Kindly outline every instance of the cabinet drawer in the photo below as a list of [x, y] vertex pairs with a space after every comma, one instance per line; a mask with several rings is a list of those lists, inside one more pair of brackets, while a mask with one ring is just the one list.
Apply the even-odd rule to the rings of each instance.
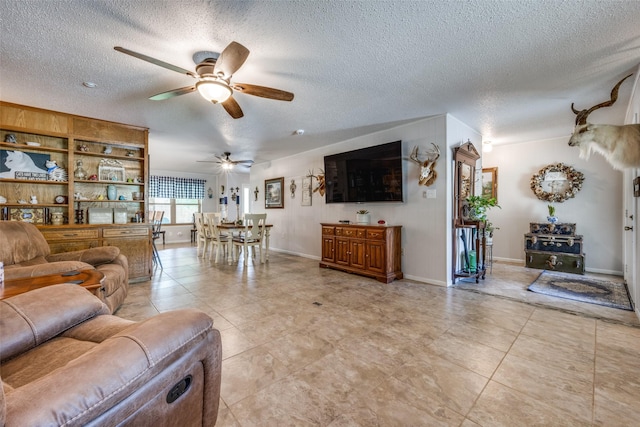
[[353, 237], [364, 238], [365, 236], [365, 231], [364, 229], [354, 228], [347, 228], [343, 229], [343, 235], [347, 237]]
[[325, 235], [334, 235], [335, 233], [335, 228], [333, 227], [329, 227], [323, 226], [322, 229], [322, 234]]
[[335, 235], [338, 236], [343, 236], [344, 234], [344, 228], [340, 227], [336, 227], [335, 230]]
[[103, 238], [116, 237], [139, 236], [145, 236], [149, 235], [149, 228], [143, 227], [134, 227], [130, 228], [107, 228], [103, 229]]
[[385, 239], [385, 231], [383, 230], [376, 230], [368, 229], [366, 234], [366, 238], [368, 239], [383, 240]]
[[66, 240], [89, 239], [98, 239], [98, 229], [88, 229], [52, 230], [40, 229], [41, 233], [42, 233], [46, 240]]

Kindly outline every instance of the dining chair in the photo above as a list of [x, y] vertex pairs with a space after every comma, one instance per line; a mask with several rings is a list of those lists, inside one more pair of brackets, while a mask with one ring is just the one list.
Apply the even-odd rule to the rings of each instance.
[[[199, 258], [201, 256], [204, 257], [206, 253], [209, 240], [208, 235], [208, 231], [205, 226], [204, 217], [203, 213], [194, 213], [195, 221], [196, 231], [196, 241], [197, 243], [196, 254]], [[202, 254], [200, 255], [200, 249], [202, 246]]]
[[244, 221], [244, 228], [242, 234], [233, 237], [232, 243], [235, 250], [236, 259], [239, 259], [239, 253], [241, 249], [243, 250], [244, 260], [244, 265], [247, 266], [249, 257], [248, 250], [251, 247], [253, 251], [253, 257], [255, 257], [255, 248], [258, 247], [260, 256], [260, 263], [264, 262], [263, 256], [262, 243], [264, 238], [266, 219], [267, 213], [263, 214], [245, 214]]
[[203, 213], [205, 228], [206, 226], [209, 238], [208, 246], [209, 244], [209, 261], [212, 258], [215, 250], [215, 263], [218, 263], [220, 253], [221, 249], [224, 257], [228, 247], [229, 240], [227, 235], [221, 232], [221, 229], [217, 227], [220, 223], [221, 219], [220, 213], [211, 212], [213, 213]]
[[152, 231], [152, 240], [153, 262], [159, 265], [163, 271], [163, 267], [159, 255], [156, 244], [156, 240], [159, 239], [162, 234], [161, 228], [164, 211], [151, 211], [149, 217], [151, 221]]

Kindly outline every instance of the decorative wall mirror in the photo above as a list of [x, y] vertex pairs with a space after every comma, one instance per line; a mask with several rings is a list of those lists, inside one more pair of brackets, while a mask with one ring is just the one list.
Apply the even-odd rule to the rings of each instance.
[[468, 207], [466, 203], [467, 197], [475, 195], [474, 187], [476, 163], [480, 156], [478, 152], [470, 141], [454, 149], [455, 170], [454, 191], [454, 221], [457, 225], [461, 220], [468, 218]]
[[495, 198], [497, 201], [497, 173], [498, 167], [492, 168], [482, 168], [482, 196], [488, 198]]
[[570, 198], [573, 198], [581, 190], [584, 179], [584, 175], [572, 167], [561, 163], [549, 165], [541, 169], [538, 173], [533, 175], [530, 182], [530, 187], [538, 199], [550, 202], [557, 202], [561, 203]]

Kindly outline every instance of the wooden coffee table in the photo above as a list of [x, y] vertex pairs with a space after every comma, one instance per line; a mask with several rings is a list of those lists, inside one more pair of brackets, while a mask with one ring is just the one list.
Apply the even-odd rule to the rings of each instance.
[[97, 295], [102, 285], [104, 278], [104, 274], [97, 270], [93, 269], [85, 269], [87, 270], [76, 271], [33, 277], [23, 278], [11, 280], [5, 280], [4, 287], [0, 289], [0, 300], [24, 293], [32, 290], [48, 286], [65, 283], [75, 283], [93, 292]]

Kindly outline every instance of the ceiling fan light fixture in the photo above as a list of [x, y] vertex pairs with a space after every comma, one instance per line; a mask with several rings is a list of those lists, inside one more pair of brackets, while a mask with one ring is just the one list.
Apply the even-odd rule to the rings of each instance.
[[196, 83], [196, 88], [203, 98], [214, 103], [221, 103], [225, 101], [230, 97], [232, 93], [232, 89], [225, 83], [216, 79], [203, 79]]
[[233, 163], [229, 162], [225, 162], [221, 164], [221, 165], [224, 170], [229, 170], [233, 169]]

